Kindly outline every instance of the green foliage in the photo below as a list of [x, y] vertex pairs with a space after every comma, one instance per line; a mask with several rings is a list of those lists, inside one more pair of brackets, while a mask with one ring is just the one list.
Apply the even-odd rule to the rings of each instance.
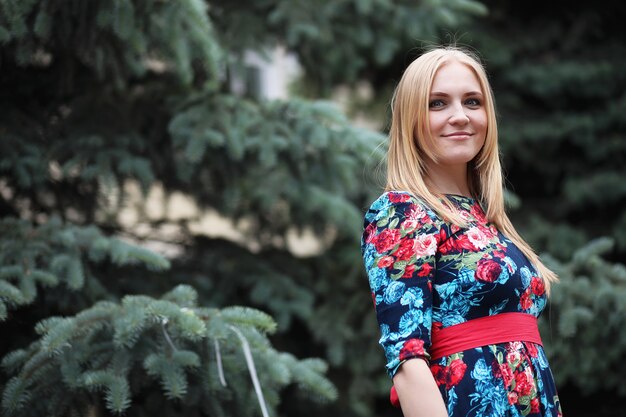
[[576, 251], [572, 259], [565, 264], [551, 258], [551, 266], [560, 274], [561, 282], [555, 289], [547, 321], [543, 322], [542, 334], [549, 335], [547, 339], [551, 363], [555, 370], [557, 381], [563, 385], [569, 383], [578, 384], [585, 395], [604, 389], [615, 390], [621, 395], [626, 395], [626, 389], [620, 381], [626, 370], [622, 359], [626, 346], [626, 339], [622, 330], [626, 324], [626, 268], [623, 264], [609, 262], [601, 257], [612, 249], [614, 242], [606, 238], [592, 241]]
[[[221, 51], [215, 40], [211, 23], [206, 13], [206, 4], [199, 0], [182, 0], [174, 3], [149, 0], [99, 2], [90, 4], [77, 0], [16, 1], [7, 0], [0, 3], [0, 42], [11, 50], [17, 64], [22, 67], [45, 66], [50, 61], [64, 60], [65, 68], [63, 82], [73, 82], [71, 77], [81, 65], [88, 67], [98, 81], [109, 80], [117, 87], [124, 87], [131, 78], [144, 76], [154, 67], [155, 61], [166, 60], [168, 70], [182, 82], [188, 84], [195, 78], [194, 66], [197, 62], [212, 83], [218, 75], [217, 63], [220, 58]], [[70, 60], [65, 54], [71, 44]]]
[[[374, 398], [372, 394], [387, 396], [390, 383], [384, 371], [383, 356], [375, 342], [379, 336], [369, 291], [363, 285], [361, 259], [357, 242], [351, 237], [337, 240], [319, 256], [299, 258], [283, 249], [265, 249], [254, 253], [231, 242], [197, 239], [187, 248], [185, 257], [176, 261], [172, 268], [189, 279], [185, 281], [202, 290], [201, 299], [203, 303], [221, 305], [235, 298], [271, 313], [277, 318], [280, 332], [272, 339], [279, 345], [304, 355], [318, 345], [315, 351], [324, 357], [336, 372], [333, 382], [343, 389], [336, 412], [344, 410], [351, 415], [371, 415], [374, 406], [363, 398]], [[208, 275], [214, 278], [209, 283]]]
[[[512, 190], [506, 196], [520, 229], [540, 250], [548, 250], [563, 282], [555, 288], [550, 317], [558, 335], [546, 341], [558, 380], [592, 390], [617, 388], [619, 380], [597, 376], [621, 365], [615, 361], [624, 350], [622, 340], [607, 350], [606, 368], [571, 367], [570, 358], [588, 359], [594, 339], [609, 343], [608, 332], [623, 326], [623, 265], [617, 263], [625, 247], [622, 179], [624, 62], [621, 27], [603, 12], [583, 8], [585, 19], [575, 19], [571, 4], [560, 4], [558, 19], [550, 15], [551, 7], [486, 1], [490, 14], [482, 3], [464, 0], [427, 1], [357, 0], [308, 2], [285, 0], [167, 2], [152, 0], [89, 2], [50, 0], [0, 1], [0, 229], [0, 326], [13, 332], [0, 348], [7, 380], [1, 379], [4, 412], [19, 415], [127, 415], [258, 416], [260, 408], [237, 329], [249, 344], [266, 401], [273, 415], [381, 416], [389, 386], [358, 246], [363, 211], [379, 192], [377, 166], [384, 150], [384, 135], [353, 126], [337, 107], [323, 100], [335, 87], [367, 80], [387, 108], [391, 87], [417, 47], [455, 30], [482, 52], [495, 88], [502, 131], [503, 156]], [[135, 244], [141, 237], [120, 221], [120, 211], [128, 205], [128, 182], [139, 184], [145, 196], [157, 184], [168, 194], [184, 193], [203, 210], [215, 210], [238, 226], [241, 238], [229, 242], [215, 236], [210, 227], [199, 232], [186, 223], [138, 218], [144, 227], [177, 229], [176, 243], [182, 252], [170, 261]], [[272, 101], [244, 98], [230, 89], [250, 50], [265, 54], [277, 45], [285, 46], [303, 65], [302, 89], [317, 99]], [[291, 254], [288, 235], [295, 231], [310, 231], [321, 240], [320, 250], [304, 258]], [[617, 244], [598, 252], [580, 248], [592, 238], [610, 234]], [[319, 399], [324, 406], [290, 395], [295, 385], [306, 399]], [[592, 327], [590, 317], [607, 321], [607, 330]]]
[[[192, 184], [198, 201], [210, 205], [231, 218], [238, 219], [253, 213], [257, 227], [254, 232], [263, 231], [283, 235], [288, 228], [316, 224], [316, 229], [323, 233], [325, 225], [338, 228], [340, 233], [353, 237], [357, 236], [362, 222], [362, 214], [352, 200], [362, 194], [363, 177], [383, 156], [374, 149], [384, 138], [379, 134], [352, 126], [336, 107], [326, 102], [310, 102], [294, 99], [287, 102], [279, 101], [257, 103], [228, 96], [209, 96], [196, 99], [180, 107], [169, 125], [179, 178]], [[263, 178], [263, 186], [259, 187], [258, 178]]]
[[142, 264], [151, 270], [158, 271], [169, 268], [170, 262], [161, 256], [145, 249], [104, 235], [94, 226], [82, 227], [64, 223], [61, 219], [53, 217], [39, 226], [28, 221], [8, 217], [0, 220], [0, 305], [2, 305], [0, 320], [7, 319], [7, 306], [16, 307], [34, 303], [38, 294], [38, 286], [53, 287], [62, 283], [72, 291], [84, 290], [86, 280], [98, 281], [90, 266], [98, 262], [109, 261], [116, 265]]
[[[198, 307], [198, 293], [190, 286], [179, 286], [158, 300], [146, 295], [127, 295], [131, 283], [149, 293], [165, 285], [162, 272], [170, 267], [170, 261], [119, 236], [136, 241], [118, 222], [117, 213], [126, 204], [128, 180], [139, 182], [145, 194], [159, 179], [171, 190], [197, 186], [195, 178], [179, 175], [188, 156], [194, 163], [202, 163], [202, 142], [189, 142], [185, 156], [178, 158], [179, 143], [171, 139], [166, 126], [194, 105], [204, 102], [216, 106], [229, 102], [233, 111], [246, 105], [236, 97], [216, 90], [229, 84], [223, 67], [229, 63], [214, 32], [207, 3], [195, 0], [171, 3], [151, 0], [119, 1], [92, 4], [46, 0], [20, 2], [0, 1], [0, 40], [2, 44], [0, 174], [1, 247], [0, 266], [0, 317], [10, 327], [16, 317], [22, 321], [20, 333], [2, 343], [3, 365], [11, 379], [3, 382], [3, 411], [9, 415], [101, 415], [128, 413], [135, 415], [258, 415], [259, 404], [242, 351], [242, 339], [249, 346], [268, 408], [275, 414], [284, 387], [297, 384], [305, 395], [322, 402], [337, 398], [333, 383], [323, 376], [327, 369], [320, 360], [301, 360], [273, 349], [266, 335], [277, 328], [273, 319], [263, 312], [245, 307], [226, 307], [220, 310]], [[244, 135], [226, 130], [227, 158], [242, 163], [252, 150], [264, 149], [263, 167], [276, 166], [279, 151], [259, 144], [249, 148]], [[334, 115], [323, 129], [355, 133], [344, 117]], [[279, 110], [263, 110], [262, 117], [283, 117]], [[264, 106], [248, 102], [253, 114]], [[60, 290], [41, 294], [41, 286]], [[217, 107], [205, 106], [201, 109], [213, 113]], [[220, 189], [209, 196], [221, 199]], [[285, 129], [287, 135], [303, 133]], [[38, 334], [28, 334], [33, 326]], [[261, 125], [257, 118], [252, 129]]]
[[[271, 411], [275, 408], [279, 398], [276, 391], [294, 382], [322, 401], [336, 398], [335, 388], [322, 374], [327, 371], [324, 363], [318, 360], [296, 360], [293, 356], [278, 352], [269, 346], [266, 333], [276, 328], [270, 316], [250, 308], [232, 307], [221, 310], [198, 307], [193, 301], [198, 297], [189, 286], [178, 286], [160, 300], [144, 296], [125, 296], [121, 303], [100, 302], [72, 317], [51, 317], [39, 323], [36, 329], [41, 338], [24, 349], [9, 353], [3, 361], [3, 367], [15, 376], [9, 380], [3, 396], [2, 407], [8, 415], [43, 415], [62, 414], [72, 409], [82, 415], [87, 413], [86, 404], [93, 400], [93, 395], [104, 396], [106, 407], [111, 413], [120, 414], [131, 410], [132, 398], [152, 384], [158, 384], [165, 397], [159, 405], [164, 411], [172, 408], [171, 402], [176, 399], [184, 402], [183, 409], [211, 407], [230, 410], [233, 415], [251, 415], [245, 404], [240, 404], [225, 386], [200, 382], [204, 378], [213, 381], [220, 379], [212, 341], [219, 343], [221, 354], [219, 361], [226, 379], [241, 372], [242, 354], [238, 332], [254, 349], [259, 378]], [[281, 371], [264, 372], [274, 366]], [[39, 400], [43, 394], [49, 399], [45, 403]], [[72, 390], [72, 396], [66, 399], [68, 390]], [[181, 304], [166, 300], [180, 300]], [[63, 409], [56, 408], [63, 403]]]
[[[305, 1], [265, 0], [267, 1], [215, 2], [209, 12], [215, 17], [219, 35], [230, 51], [243, 51], [249, 49], [263, 49], [277, 38], [289, 49], [295, 51], [305, 71], [309, 90], [314, 91], [316, 95], [329, 93], [331, 87], [345, 82], [352, 83], [362, 78], [375, 76], [372, 70], [389, 65], [394, 57], [405, 53], [407, 44], [436, 35], [440, 26], [452, 28], [465, 21], [471, 16], [485, 15], [487, 10], [481, 3], [471, 0], [460, 0], [426, 1], [422, 2], [385, 0]], [[240, 27], [247, 27], [246, 33], [241, 33]]]

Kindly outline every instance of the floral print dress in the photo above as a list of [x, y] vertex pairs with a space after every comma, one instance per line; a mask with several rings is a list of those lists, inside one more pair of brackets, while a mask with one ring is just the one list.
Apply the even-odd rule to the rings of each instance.
[[[405, 192], [386, 192], [373, 203], [365, 215], [362, 252], [381, 333], [380, 341], [386, 356], [388, 374], [393, 377], [402, 363], [411, 358], [430, 359], [431, 335], [432, 328], [445, 328], [477, 318], [511, 312], [528, 313], [538, 317], [547, 303], [544, 283], [527, 259], [516, 246], [487, 221], [479, 202], [469, 197], [450, 195], [444, 196], [468, 223], [464, 229], [444, 221], [420, 200]], [[542, 346], [531, 342], [511, 341], [467, 350], [429, 361], [431, 371], [442, 395], [450, 417], [561, 416], [560, 405], [551, 371]]]

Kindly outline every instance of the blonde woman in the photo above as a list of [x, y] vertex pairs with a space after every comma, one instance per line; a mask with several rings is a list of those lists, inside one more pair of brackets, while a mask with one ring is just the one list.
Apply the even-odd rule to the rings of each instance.
[[386, 191], [372, 204], [365, 216], [362, 251], [381, 332], [380, 342], [387, 358], [387, 370], [393, 381], [391, 401], [402, 408], [405, 417], [561, 416], [559, 399], [537, 327], [537, 319], [545, 306], [550, 287], [557, 279], [516, 231], [505, 213], [503, 198], [503, 177], [499, 158], [497, 129], [493, 95], [485, 71], [478, 58], [469, 51], [454, 47], [431, 49], [411, 63], [398, 84], [392, 102], [392, 121], [389, 138]]

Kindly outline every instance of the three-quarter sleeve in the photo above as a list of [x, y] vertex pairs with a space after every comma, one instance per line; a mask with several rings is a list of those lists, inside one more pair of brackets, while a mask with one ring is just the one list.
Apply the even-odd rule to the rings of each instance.
[[371, 206], [365, 216], [364, 229], [362, 240], [362, 252], [381, 333], [380, 343], [384, 350], [387, 360], [386, 369], [392, 378], [402, 363], [408, 359], [418, 357], [429, 359], [428, 351], [431, 345], [432, 307], [432, 280], [436, 266], [435, 262], [440, 233], [443, 223], [428, 207], [406, 192], [387, 192], [377, 199]]

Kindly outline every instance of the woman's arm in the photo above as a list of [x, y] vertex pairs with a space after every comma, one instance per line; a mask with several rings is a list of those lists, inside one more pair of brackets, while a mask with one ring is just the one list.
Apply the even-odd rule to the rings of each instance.
[[393, 382], [398, 395], [404, 417], [448, 417], [448, 415], [443, 399], [433, 377], [426, 361], [420, 358], [417, 358], [403, 362], [394, 377]]
[[436, 254], [444, 223], [424, 204], [407, 193], [401, 192], [388, 192], [375, 201], [366, 214], [362, 242], [362, 248], [365, 268], [368, 276], [381, 334], [379, 342], [384, 349], [387, 361], [386, 368], [394, 383], [405, 417], [448, 417], [445, 405], [425, 359], [429, 358], [430, 338], [432, 323], [432, 279], [436, 270]]

